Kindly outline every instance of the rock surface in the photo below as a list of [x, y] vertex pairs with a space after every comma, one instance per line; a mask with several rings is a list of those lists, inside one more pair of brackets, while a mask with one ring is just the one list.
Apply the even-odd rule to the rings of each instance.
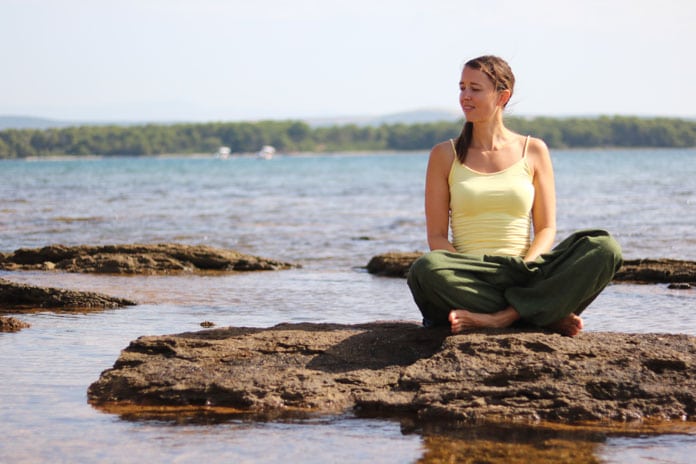
[[290, 412], [337, 413], [351, 411], [370, 416], [407, 416], [426, 423], [431, 421], [482, 422], [548, 421], [558, 423], [576, 423], [580, 421], [640, 421], [645, 418], [696, 421], [696, 337], [684, 335], [601, 333], [583, 333], [573, 338], [537, 331], [483, 331], [449, 336], [444, 330], [428, 330], [407, 322], [380, 322], [358, 325], [318, 324], [283, 324], [266, 329], [232, 327], [176, 335], [140, 337], [123, 350], [113, 368], [105, 371], [87, 390], [90, 403], [107, 411], [135, 407], [187, 406], [196, 408], [225, 407], [252, 413], [281, 415]]
[[[639, 259], [637, 260], [626, 260], [615, 276], [614, 281], [619, 282], [646, 283], [662, 283], [689, 284], [679, 288], [689, 288], [696, 285], [696, 262], [670, 259]], [[372, 258], [367, 265], [367, 271], [373, 274], [395, 277], [405, 277], [411, 265], [423, 253], [419, 252], [394, 252], [378, 255]]]
[[0, 312], [7, 311], [16, 312], [31, 311], [39, 309], [84, 310], [91, 310], [115, 308], [137, 304], [132, 301], [92, 292], [85, 292], [54, 288], [39, 287], [11, 282], [0, 278]]
[[11, 317], [0, 316], [0, 332], [16, 332], [26, 328], [30, 327], [30, 324], [26, 323], [15, 318]]
[[615, 280], [628, 282], [647, 283], [686, 283], [696, 287], [696, 262], [670, 259], [641, 259], [639, 260], [626, 260], [623, 264], [616, 276]]
[[405, 277], [414, 261], [424, 253], [418, 252], [391, 252], [389, 253], [381, 254], [373, 257], [368, 263], [366, 267], [367, 271], [372, 274], [381, 275], [391, 277]]
[[38, 249], [19, 249], [9, 254], [0, 255], [0, 269], [11, 270], [59, 270], [71, 272], [124, 274], [162, 274], [182, 272], [220, 271], [254, 271], [287, 269], [298, 266], [292, 264], [243, 254], [231, 250], [219, 249], [206, 246], [199, 246], [175, 244], [160, 244], [146, 245], [130, 244], [132, 245], [75, 246], [52, 245]]

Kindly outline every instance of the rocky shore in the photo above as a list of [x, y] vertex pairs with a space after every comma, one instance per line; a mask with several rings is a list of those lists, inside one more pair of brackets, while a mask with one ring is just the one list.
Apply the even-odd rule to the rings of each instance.
[[[171, 244], [133, 245], [81, 246], [54, 245], [33, 249], [19, 249], [11, 253], [0, 253], [0, 270], [13, 271], [30, 270], [139, 275], [221, 272], [259, 271], [289, 269], [298, 266], [293, 264], [239, 253], [235, 251], [202, 246]], [[55, 311], [93, 310], [114, 308], [137, 304], [129, 300], [95, 293], [42, 287], [15, 283], [0, 278], [0, 312], [23, 312], [49, 309]], [[1, 331], [17, 331], [29, 325], [16, 319], [4, 317], [0, 321]]]
[[[268, 329], [231, 327], [174, 335], [141, 337], [129, 345], [114, 364], [87, 390], [90, 403], [103, 410], [148, 413], [174, 407], [196, 412], [224, 410], [260, 417], [271, 417], [352, 412], [365, 416], [408, 417], [420, 423], [539, 423], [576, 424], [588, 421], [599, 424], [665, 420], [696, 424], [696, 336], [664, 334], [582, 333], [573, 339], [535, 329], [490, 330], [451, 335], [445, 330], [428, 330], [409, 322], [377, 322], [357, 325], [323, 324], [282, 324]], [[50, 246], [39, 249], [22, 249], [0, 256], [0, 269], [135, 274], [155, 274], [289, 269], [295, 265], [207, 247], [160, 244], [81, 247]], [[0, 312], [13, 313], [40, 309], [89, 310], [132, 305], [136, 302], [94, 293], [31, 286], [0, 279]], [[635, 260], [626, 262], [615, 279], [619, 282], [691, 284], [696, 283], [696, 263], [673, 260]], [[390, 253], [374, 257], [366, 267], [374, 274], [403, 277], [420, 253]], [[27, 324], [5, 316], [0, 317], [0, 330], [17, 331]]]
[[[299, 266], [293, 264], [244, 254], [231, 250], [200, 246], [173, 244], [158, 244], [148, 245], [130, 244], [132, 245], [82, 246], [54, 245], [32, 249], [19, 249], [11, 253], [0, 253], [0, 270], [13, 271], [30, 270], [139, 275], [222, 272], [262, 271], [288, 269]], [[23, 312], [49, 309], [55, 311], [96, 310], [135, 305], [133, 301], [101, 294], [20, 284], [0, 279], [0, 312]], [[1, 331], [17, 331], [29, 326], [18, 319], [2, 317]]]
[[[625, 261], [620, 269], [614, 277], [614, 282], [649, 284], [650, 283], [668, 283], [674, 288], [687, 289], [696, 286], [696, 262], [690, 261], [670, 259], [635, 259]], [[366, 266], [368, 272], [373, 274], [394, 277], [405, 277], [411, 265], [423, 253], [419, 252], [394, 252], [377, 255], [373, 257]]]
[[0, 269], [12, 271], [19, 270], [57, 270], [69, 272], [123, 274], [168, 274], [175, 273], [216, 271], [220, 272], [278, 270], [299, 267], [293, 264], [244, 254], [231, 250], [198, 245], [166, 244], [143, 245], [137, 244], [125, 244], [123, 245], [89, 246], [72, 246], [54, 245], [33, 249], [19, 249], [9, 254], [0, 254]]
[[164, 406], [197, 408], [202, 411], [217, 407], [266, 416], [279, 416], [298, 413], [331, 414], [352, 411], [366, 416], [391, 417], [409, 416], [423, 422], [450, 421], [463, 423], [502, 422], [547, 422], [569, 424], [584, 422], [639, 422], [649, 419], [696, 422], [696, 336], [660, 334], [584, 333], [571, 338], [536, 330], [491, 330], [452, 335], [442, 330], [428, 330], [408, 322], [378, 322], [359, 325], [317, 324], [283, 324], [266, 329], [234, 327], [174, 335], [140, 337], [123, 350], [115, 364], [88, 388], [88, 397], [91, 404], [112, 412], [125, 408], [142, 407], [143, 411]]
[[[28, 249], [22, 248], [10, 253], [0, 253], [0, 270], [14, 271], [21, 270], [58, 270], [68, 272], [122, 274], [163, 274], [207, 272], [236, 272], [292, 269], [300, 265], [240, 253], [236, 251], [199, 245], [167, 244], [142, 245], [138, 244], [94, 246], [85, 245], [77, 246], [52, 245], [41, 248]], [[676, 288], [689, 288], [696, 285], [696, 262], [671, 259], [627, 259], [613, 280], [617, 282], [638, 283], [670, 283]], [[421, 256], [423, 252], [392, 252], [374, 256], [365, 267], [372, 274], [394, 277], [405, 277], [413, 261]]]

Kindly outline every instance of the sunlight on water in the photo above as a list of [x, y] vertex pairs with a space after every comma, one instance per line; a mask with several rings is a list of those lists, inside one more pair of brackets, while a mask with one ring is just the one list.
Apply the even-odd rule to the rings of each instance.
[[696, 305], [696, 290], [669, 290], [666, 285], [639, 285], [615, 284], [609, 286], [586, 310], [583, 315], [588, 330], [595, 331], [611, 331], [641, 333], [678, 333], [696, 335], [696, 313], [693, 309]]
[[641, 462], [661, 464], [687, 464], [692, 463], [696, 452], [696, 434], [690, 435], [676, 435], [644, 436], [637, 440], [633, 437], [618, 437], [610, 439], [603, 447], [599, 449], [597, 454], [601, 461], [610, 464], [636, 463]]

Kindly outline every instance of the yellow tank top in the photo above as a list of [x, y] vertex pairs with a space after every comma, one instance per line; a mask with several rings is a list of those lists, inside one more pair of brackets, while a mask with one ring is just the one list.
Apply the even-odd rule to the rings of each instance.
[[534, 190], [532, 174], [527, 162], [526, 151], [529, 138], [527, 138], [521, 159], [506, 169], [493, 173], [483, 173], [475, 171], [459, 162], [455, 156], [449, 175], [450, 201], [450, 220], [453, 245], [458, 252], [467, 254], [484, 255], [524, 256], [529, 247], [531, 238], [531, 211], [534, 199]]

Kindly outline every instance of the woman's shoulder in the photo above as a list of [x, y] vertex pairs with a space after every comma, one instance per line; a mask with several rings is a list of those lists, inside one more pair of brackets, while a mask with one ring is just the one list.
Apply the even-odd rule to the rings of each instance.
[[433, 146], [431, 150], [431, 154], [436, 152], [439, 153], [444, 153], [448, 152], [453, 155], [453, 145], [455, 141], [454, 139], [448, 139], [448, 140], [440, 142]]
[[448, 140], [437, 144], [431, 149], [429, 159], [429, 165], [432, 169], [436, 169], [444, 174], [448, 173], [455, 158], [455, 154], [452, 141]]
[[550, 168], [551, 162], [549, 150], [546, 144], [542, 139], [530, 136], [527, 143], [526, 155], [525, 155], [532, 170], [535, 171], [539, 169]]
[[451, 163], [455, 156], [453, 140], [451, 138], [450, 140], [444, 141], [437, 144], [431, 149], [430, 154], [430, 158], [440, 160]]
[[549, 157], [549, 152], [548, 148], [546, 144], [542, 139], [528, 135], [524, 135], [516, 134], [517, 137], [519, 137], [519, 141], [524, 147], [524, 155], [528, 158], [534, 159], [540, 157]]
[[529, 140], [528, 141], [527, 152], [530, 153], [545, 155], [548, 155], [549, 151], [547, 146], [545, 142], [541, 139], [536, 137], [531, 136], [527, 136]]

